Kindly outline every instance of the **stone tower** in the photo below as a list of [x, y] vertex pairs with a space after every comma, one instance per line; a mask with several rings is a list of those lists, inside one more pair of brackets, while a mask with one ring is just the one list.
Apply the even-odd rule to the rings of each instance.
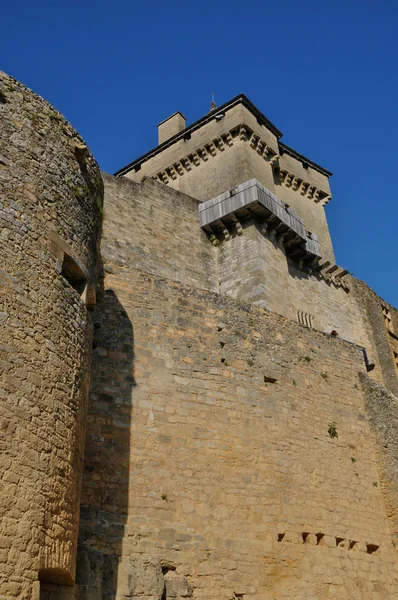
[[89, 311], [95, 304], [99, 244], [102, 221], [103, 186], [98, 166], [79, 135], [52, 106], [12, 78], [0, 73], [0, 312], [1, 334], [0, 351], [1, 471], [0, 518], [0, 598], [38, 598], [40, 585], [52, 584], [73, 584], [75, 575], [80, 492], [92, 345], [92, 322]]

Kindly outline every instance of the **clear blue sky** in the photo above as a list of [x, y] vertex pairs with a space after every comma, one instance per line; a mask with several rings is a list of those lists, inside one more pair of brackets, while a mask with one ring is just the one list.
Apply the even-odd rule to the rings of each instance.
[[398, 205], [396, 188], [398, 123], [398, 0], [270, 1], [205, 0], [201, 2], [116, 0], [109, 2], [102, 0], [15, 0], [2, 5], [0, 22], [2, 69], [23, 82], [56, 106], [83, 135], [104, 171], [112, 173], [156, 145], [156, 124], [177, 110], [182, 110], [190, 124], [209, 110], [211, 92], [215, 93], [217, 103], [221, 104], [240, 93], [245, 93], [284, 134], [283, 141], [334, 173], [331, 182], [333, 197], [327, 212], [338, 263], [365, 281], [389, 302], [398, 307], [397, 260], [397, 231]]

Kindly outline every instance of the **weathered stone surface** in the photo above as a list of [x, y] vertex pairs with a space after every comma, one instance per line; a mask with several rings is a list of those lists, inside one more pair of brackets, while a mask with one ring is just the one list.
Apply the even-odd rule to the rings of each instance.
[[[365, 412], [365, 401], [356, 373], [366, 371], [361, 350], [335, 337], [305, 328], [271, 312], [133, 269], [108, 276], [103, 306], [98, 307], [98, 345], [107, 349], [106, 357], [95, 353], [86, 460], [95, 470], [85, 469], [81, 534], [102, 552], [119, 552], [118, 577], [140, 556], [156, 558], [163, 564], [174, 566], [176, 576], [185, 578], [194, 598], [259, 598], [361, 597], [364, 592], [392, 600], [397, 590], [397, 573], [389, 523], [379, 480], [377, 453]], [[169, 594], [185, 593], [169, 568], [164, 578], [171, 582]], [[93, 531], [93, 522], [100, 524], [103, 519], [112, 524], [113, 534], [101, 525], [102, 536]], [[337, 437], [330, 437], [330, 424], [335, 424]], [[378, 546], [376, 553], [368, 554], [367, 545]], [[100, 399], [103, 392], [112, 397], [114, 402]], [[265, 382], [270, 373], [277, 382]], [[126, 379], [133, 374], [133, 387]], [[107, 465], [100, 457], [110, 456]], [[115, 536], [119, 523], [120, 539]]]
[[392, 529], [393, 544], [396, 549], [398, 545], [398, 398], [383, 386], [371, 379], [366, 374], [361, 374], [361, 383], [365, 393], [367, 413], [372, 430], [377, 442], [379, 467], [385, 500]]
[[[77, 271], [73, 274], [71, 268], [83, 269], [82, 280], [94, 286], [96, 277], [98, 246], [102, 220], [102, 182], [97, 164], [89, 152], [83, 163], [79, 163], [74, 152], [75, 145], [82, 140], [68, 122], [46, 102], [10, 77], [0, 72], [0, 251], [0, 480], [0, 598], [34, 598], [38, 591], [31, 584], [39, 579], [56, 584], [73, 583], [76, 557], [80, 491], [90, 366], [92, 327], [89, 315], [78, 290]], [[58, 597], [63, 598], [72, 591], [58, 589]], [[43, 599], [54, 592], [42, 587]]]
[[118, 584], [117, 588], [119, 598], [128, 599], [162, 600], [164, 588], [164, 581], [160, 561], [153, 558], [137, 556], [135, 558], [127, 557], [120, 562], [118, 573]]
[[191, 598], [193, 593], [193, 589], [191, 585], [187, 581], [186, 577], [177, 575], [172, 569], [171, 571], [168, 571], [164, 577], [165, 591], [165, 599], [176, 599], [181, 600], [184, 598]]
[[[102, 280], [98, 248], [102, 217], [102, 184], [97, 165], [82, 140], [57, 111], [12, 79], [0, 76], [0, 329], [0, 511], [0, 600], [267, 600], [350, 599], [395, 600], [398, 595], [398, 570], [395, 552], [398, 505], [398, 466], [396, 377], [398, 354], [398, 312], [345, 272], [343, 286], [332, 264], [329, 274], [306, 268], [285, 252], [287, 237], [250, 216], [229, 229], [221, 222], [213, 240], [199, 229], [198, 200], [150, 179], [140, 184], [106, 175], [106, 221], [102, 248], [105, 282], [96, 289], [96, 275]], [[173, 165], [175, 180], [197, 186], [197, 198], [236, 178], [238, 184], [261, 171], [261, 180], [293, 208], [328, 248], [329, 266], [333, 256], [322, 206], [296, 178], [307, 177], [326, 194], [327, 177], [286, 153], [277, 160], [296, 177], [283, 179], [274, 171], [278, 141], [256, 120], [248, 125], [267, 136], [272, 163], [259, 140], [240, 128], [242, 110], [231, 113], [239, 129], [226, 154], [217, 140], [197, 140], [207, 145], [210, 168], [188, 177], [190, 163]], [[85, 448], [77, 558], [78, 511], [84, 442]], [[362, 346], [367, 349], [376, 368], [368, 374]], [[86, 402], [91, 372], [89, 413]], [[192, 143], [180, 140], [185, 153]]]
[[[377, 365], [372, 375], [380, 381], [386, 383], [380, 360], [376, 360], [377, 352], [371, 323], [375, 322], [374, 331], [380, 330], [378, 320], [370, 316], [364, 302], [364, 290], [354, 284], [354, 278], [347, 276], [351, 290], [347, 291], [339, 282], [315, 272], [310, 275], [299, 269], [297, 262], [287, 258], [285, 249], [270, 239], [270, 232], [261, 235], [261, 227], [248, 220], [241, 234], [215, 248], [199, 228], [197, 201], [163, 185], [149, 180], [140, 185], [126, 180], [105, 176], [106, 198], [106, 217], [102, 247], [105, 269], [108, 274], [117, 274], [132, 266], [168, 279], [175, 279], [195, 288], [208, 289], [267, 309], [297, 321], [301, 312], [311, 315], [312, 328], [329, 333], [335, 331], [342, 338], [366, 348]], [[396, 380], [394, 366], [390, 356], [389, 363], [393, 373], [391, 380]], [[378, 333], [388, 347], [385, 330]], [[380, 303], [376, 305], [376, 309], [382, 322]], [[174, 220], [179, 226], [173, 227]]]
[[78, 551], [79, 560], [77, 565], [76, 578], [76, 600], [101, 600], [103, 596], [103, 588], [104, 558], [103, 554], [90, 548], [85, 544], [80, 544]]

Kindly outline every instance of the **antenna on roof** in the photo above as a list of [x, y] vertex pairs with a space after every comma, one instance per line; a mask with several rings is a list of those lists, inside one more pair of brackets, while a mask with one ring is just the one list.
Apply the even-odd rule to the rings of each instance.
[[211, 94], [212, 98], [212, 101], [210, 107], [210, 111], [208, 112], [210, 112], [214, 111], [217, 107], [216, 102], [215, 104], [214, 93]]

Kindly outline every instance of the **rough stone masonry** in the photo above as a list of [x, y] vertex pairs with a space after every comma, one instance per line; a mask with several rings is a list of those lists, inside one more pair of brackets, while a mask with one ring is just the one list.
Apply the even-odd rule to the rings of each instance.
[[[187, 128], [180, 112], [161, 124], [161, 144], [114, 175], [101, 174], [83, 140], [54, 108], [4, 73], [0, 79], [0, 256], [0, 411], [1, 438], [0, 599], [51, 600], [183, 600], [391, 599], [398, 597], [397, 534], [398, 477], [397, 395], [398, 311], [335, 263], [323, 207], [330, 197], [327, 171], [280, 142], [281, 133], [242, 95]], [[278, 199], [272, 211], [256, 203], [234, 204], [218, 219], [201, 228], [198, 206], [221, 195], [227, 204], [239, 185], [253, 179]], [[298, 237], [289, 225], [292, 212], [305, 229]], [[319, 241], [320, 253], [307, 252], [306, 239]]]

